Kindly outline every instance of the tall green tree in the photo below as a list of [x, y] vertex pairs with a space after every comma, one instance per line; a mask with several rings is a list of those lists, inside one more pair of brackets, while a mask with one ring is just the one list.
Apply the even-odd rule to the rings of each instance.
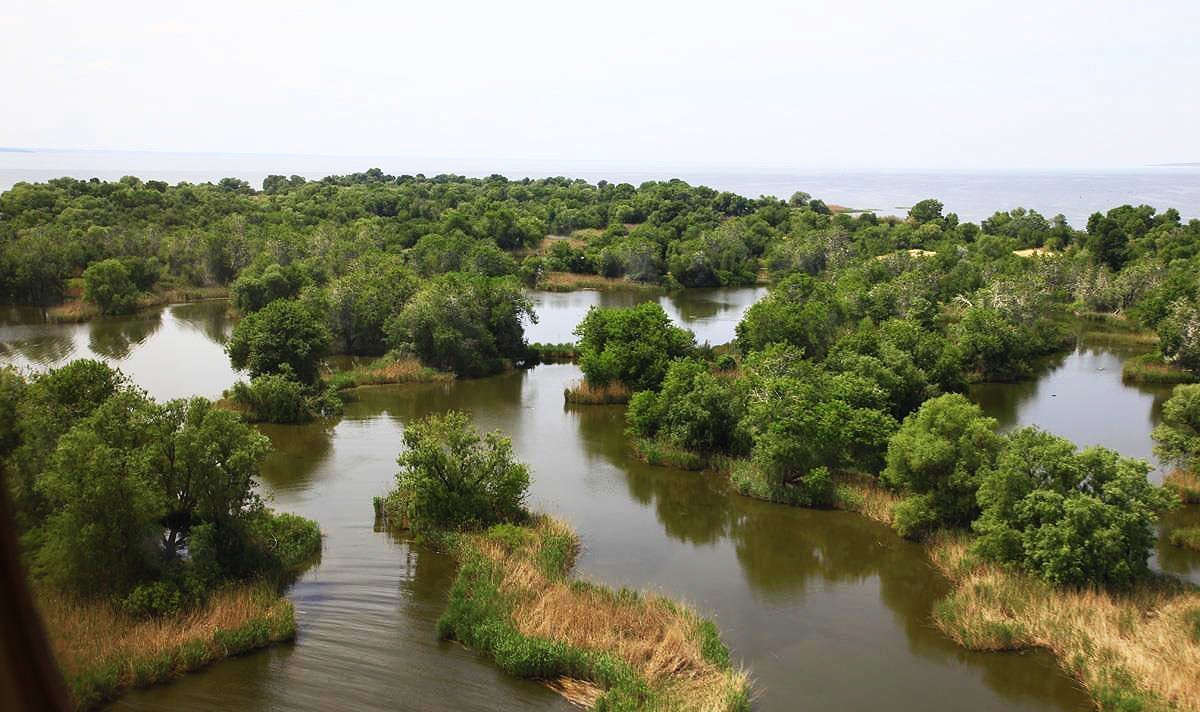
[[315, 384], [319, 378], [319, 369], [332, 344], [332, 336], [323, 319], [306, 305], [296, 300], [278, 299], [237, 321], [226, 348], [234, 368], [247, 370], [252, 377], [267, 374], [286, 374], [305, 384]]
[[692, 333], [674, 325], [662, 307], [657, 302], [646, 302], [631, 308], [591, 308], [575, 330], [580, 368], [589, 384], [600, 386], [615, 382], [623, 384], [635, 391], [659, 388], [673, 359], [686, 355], [695, 347]]

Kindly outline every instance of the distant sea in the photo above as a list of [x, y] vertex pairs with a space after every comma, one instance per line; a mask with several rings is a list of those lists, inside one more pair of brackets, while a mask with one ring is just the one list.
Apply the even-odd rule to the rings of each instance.
[[379, 168], [391, 175], [455, 173], [478, 178], [496, 173], [512, 178], [557, 176], [634, 183], [675, 178], [751, 197], [770, 195], [785, 198], [801, 190], [832, 204], [887, 214], [904, 214], [913, 203], [933, 196], [964, 220], [979, 221], [998, 211], [1020, 206], [1036, 210], [1048, 217], [1062, 213], [1074, 227], [1082, 227], [1091, 213], [1124, 204], [1150, 204], [1161, 211], [1172, 206], [1186, 218], [1200, 218], [1200, 164], [1149, 166], [1109, 171], [848, 171], [801, 169], [717, 167], [700, 164], [661, 165], [580, 161], [471, 160], [356, 156], [330, 156], [0, 149], [0, 192], [19, 182], [38, 182], [57, 177], [116, 179], [128, 175], [171, 182], [207, 182], [235, 176], [259, 188], [267, 174], [298, 175], [312, 179]]

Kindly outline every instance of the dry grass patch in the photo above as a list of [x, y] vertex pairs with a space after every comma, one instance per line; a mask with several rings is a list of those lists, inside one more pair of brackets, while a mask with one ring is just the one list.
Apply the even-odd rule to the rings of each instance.
[[81, 601], [47, 590], [39, 591], [38, 604], [54, 653], [78, 707], [91, 708], [115, 696], [123, 689], [157, 683], [220, 659], [295, 637], [294, 609], [290, 602], [262, 584], [229, 587], [212, 595], [206, 606], [176, 617], [140, 619], [130, 617], [113, 604], [102, 601]]
[[634, 288], [659, 289], [658, 285], [632, 281], [621, 278], [608, 277], [592, 274], [579, 274], [567, 272], [549, 272], [538, 282], [537, 288], [548, 291], [565, 292], [586, 289], [602, 290], [611, 289], [625, 289]]
[[564, 397], [567, 403], [586, 405], [615, 404], [628, 403], [632, 394], [629, 388], [623, 384], [615, 382], [602, 386], [590, 385], [585, 379], [574, 383], [564, 389]]
[[578, 544], [574, 533], [561, 522], [541, 516], [529, 528], [504, 525], [461, 539], [463, 567], [453, 589], [449, 608], [438, 625], [442, 633], [489, 652], [507, 672], [542, 680], [573, 701], [586, 706], [601, 704], [610, 709], [701, 710], [748, 709], [748, 678], [730, 666], [728, 651], [720, 641], [714, 626], [687, 608], [661, 596], [607, 588], [568, 578]]
[[859, 473], [840, 473], [836, 476], [837, 492], [835, 503], [837, 508], [858, 513], [889, 526], [894, 523], [893, 509], [903, 498], [879, 485], [874, 477]]
[[1194, 635], [1194, 620], [1200, 610], [1200, 590], [1164, 576], [1146, 583], [1123, 595], [1096, 589], [1067, 589], [1053, 587], [1038, 579], [1011, 570], [979, 562], [970, 554], [970, 539], [963, 535], [942, 535], [929, 542], [933, 561], [958, 587], [935, 608], [935, 621], [944, 632], [962, 645], [975, 650], [1014, 650], [1040, 646], [1054, 653], [1064, 669], [1082, 681], [1101, 709], [1138, 710], [1200, 710], [1200, 641]]
[[1200, 476], [1195, 473], [1181, 470], [1174, 470], [1165, 478], [1163, 483], [1164, 487], [1173, 490], [1179, 495], [1182, 502], [1186, 504], [1200, 504]]
[[448, 382], [454, 379], [453, 374], [441, 372], [423, 365], [419, 360], [414, 358], [392, 359], [383, 358], [367, 365], [335, 373], [329, 382], [338, 389], [347, 389], [361, 386], [393, 384], [440, 382]]

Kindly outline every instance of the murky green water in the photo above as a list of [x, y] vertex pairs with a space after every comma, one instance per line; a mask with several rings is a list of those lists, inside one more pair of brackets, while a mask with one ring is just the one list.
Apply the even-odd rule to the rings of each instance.
[[[578, 573], [610, 584], [656, 590], [686, 600], [716, 621], [735, 656], [753, 675], [759, 709], [1026, 710], [1088, 710], [1088, 700], [1045, 654], [978, 654], [962, 650], [940, 635], [930, 622], [930, 609], [947, 588], [918, 546], [899, 540], [886, 528], [852, 514], [788, 508], [731, 496], [719, 479], [643, 465], [629, 456], [621, 407], [566, 407], [561, 389], [580, 374], [572, 365], [550, 365], [488, 379], [433, 385], [362, 389], [337, 424], [263, 427], [276, 447], [266, 469], [264, 488], [277, 508], [316, 518], [326, 535], [323, 560], [291, 589], [301, 624], [297, 643], [229, 660], [165, 686], [129, 694], [116, 704], [121, 709], [151, 710], [398, 709], [443, 710], [569, 709], [561, 699], [538, 685], [508, 678], [470, 650], [437, 639], [433, 628], [454, 570], [445, 557], [372, 529], [371, 497], [390, 488], [404, 423], [423, 414], [454, 408], [470, 410], [481, 428], [504, 430], [534, 474], [530, 505], [568, 520], [583, 537]], [[158, 397], [191, 393], [216, 394], [233, 380], [219, 343], [226, 327], [219, 304], [166, 309], [149, 334], [138, 338], [140, 320], [68, 327], [0, 326], [5, 358], [19, 363], [52, 364], [57, 358], [39, 357], [30, 343], [54, 343], [60, 357], [106, 354]], [[973, 394], [1007, 425], [1032, 421], [1089, 443], [1080, 413], [1119, 397], [1108, 444], [1133, 456], [1148, 451], [1157, 395], [1124, 389], [1119, 380], [1120, 351], [1083, 348], [1050, 370], [1032, 391], [1024, 383]], [[704, 340], [728, 341], [741, 309], [755, 298], [753, 290], [731, 291], [711, 301], [735, 307], [680, 304], [672, 315], [687, 325], [708, 319]], [[591, 302], [610, 298], [586, 294], [537, 295], [542, 329], [571, 327]], [[106, 353], [91, 336], [97, 328], [129, 334], [130, 347]], [[1159, 555], [1165, 568], [1188, 571], [1196, 562]], [[1097, 375], [1094, 364], [1115, 358], [1115, 380]], [[531, 335], [531, 340], [562, 341], [569, 337]], [[219, 360], [205, 366], [183, 358]]]

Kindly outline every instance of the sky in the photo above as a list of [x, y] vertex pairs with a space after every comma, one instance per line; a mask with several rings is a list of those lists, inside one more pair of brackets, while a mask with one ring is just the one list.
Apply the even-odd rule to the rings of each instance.
[[813, 168], [1111, 168], [1200, 160], [1200, 0], [974, 1], [891, 0], [676, 2], [608, 0], [604, 2], [343, 1], [70, 2], [4, 0], [0, 30], [0, 147], [639, 162]]

